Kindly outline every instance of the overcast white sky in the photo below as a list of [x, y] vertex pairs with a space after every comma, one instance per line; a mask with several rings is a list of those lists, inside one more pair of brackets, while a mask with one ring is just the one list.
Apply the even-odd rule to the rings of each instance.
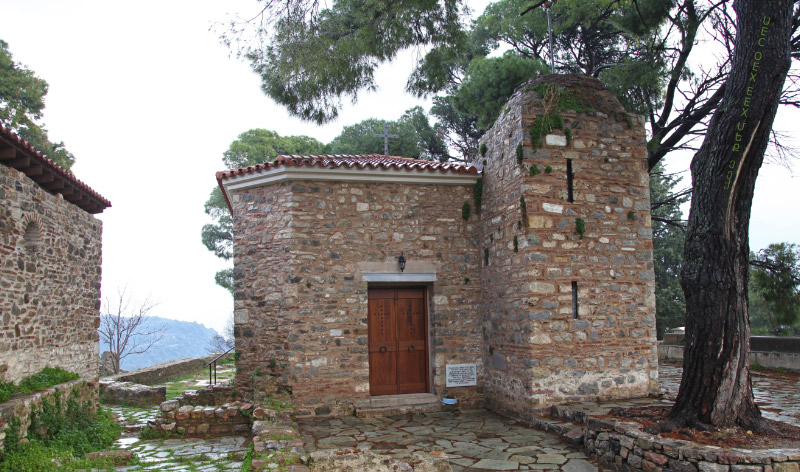
[[[185, 0], [128, 2], [91, 0], [0, 0], [0, 39], [7, 41], [15, 60], [28, 66], [49, 83], [44, 120], [52, 140], [62, 141], [76, 157], [73, 173], [113, 203], [99, 218], [103, 221], [103, 293], [112, 295], [118, 285], [161, 302], [154, 315], [201, 323], [218, 330], [232, 309], [232, 297], [213, 282], [214, 273], [227, 265], [201, 245], [200, 227], [210, 221], [202, 207], [215, 184], [215, 172], [222, 169], [221, 155], [238, 134], [252, 128], [272, 129], [282, 135], [305, 134], [327, 143], [345, 126], [367, 118], [395, 119], [415, 104], [429, 105], [402, 92], [415, 55], [407, 53], [377, 73], [379, 92], [361, 94], [357, 104], [345, 107], [338, 122], [320, 127], [294, 118], [260, 92], [260, 81], [247, 64], [232, 58], [209, 27], [232, 14], [251, 15], [259, 10], [256, 0]], [[796, 207], [800, 199], [800, 182], [782, 167], [764, 166], [758, 179], [751, 226], [751, 246], [755, 251], [774, 241], [800, 242], [800, 221]], [[786, 131], [797, 130], [798, 114], [778, 118], [777, 127]], [[488, 0], [470, 1], [479, 14]]]

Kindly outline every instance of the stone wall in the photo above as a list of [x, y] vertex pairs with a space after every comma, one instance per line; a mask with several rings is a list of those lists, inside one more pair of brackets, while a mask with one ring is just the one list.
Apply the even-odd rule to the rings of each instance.
[[64, 200], [62, 196], [49, 194], [25, 174], [0, 164], [0, 315], [0, 379], [15, 381], [39, 371], [45, 366], [60, 367], [88, 378], [98, 378], [98, 337], [101, 272], [101, 239], [102, 223], [84, 210]]
[[161, 403], [159, 415], [147, 424], [155, 430], [171, 434], [194, 436], [226, 436], [246, 434], [250, 432], [253, 405], [239, 400], [234, 389], [227, 387], [212, 387], [194, 391], [187, 391], [182, 395]]
[[[481, 247], [484, 265], [481, 278], [487, 397], [493, 409], [519, 414], [559, 402], [643, 396], [658, 388], [655, 342], [655, 302], [648, 177], [643, 122], [640, 117], [628, 116], [613, 96], [596, 80], [580, 76], [543, 76], [519, 88], [481, 141], [487, 150], [477, 163], [483, 166], [483, 201], [481, 213]], [[560, 114], [568, 131], [553, 130], [534, 146], [529, 132], [536, 119], [552, 111]], [[591, 111], [557, 110], [558, 96], [543, 98], [535, 89], [536, 85], [553, 84]], [[568, 202], [567, 163], [570, 159], [573, 173], [573, 202]], [[577, 313], [573, 308], [573, 284], [577, 290]], [[578, 218], [584, 222], [585, 234], [578, 234]]]
[[797, 472], [800, 468], [800, 449], [772, 449], [764, 450], [742, 449], [732, 449], [698, 445], [687, 441], [671, 440], [653, 436], [641, 431], [634, 424], [608, 421], [590, 420], [584, 439], [585, 452], [597, 459], [603, 464], [617, 470], [659, 472], [666, 470], [690, 472]]
[[[369, 397], [369, 371], [367, 341], [367, 286], [363, 273], [373, 271], [397, 272], [397, 257], [402, 252], [408, 260], [405, 273], [434, 272], [437, 280], [428, 284], [429, 351], [431, 358], [432, 389], [437, 395], [454, 394], [463, 405], [482, 403], [482, 385], [448, 390], [445, 386], [445, 364], [477, 363], [482, 378], [481, 332], [478, 301], [480, 270], [477, 235], [478, 225], [474, 209], [472, 185], [458, 185], [293, 181], [232, 192], [235, 254], [235, 321], [236, 347], [239, 352], [237, 386], [251, 387], [251, 375], [283, 366], [284, 383], [290, 385], [297, 414], [342, 414], [352, 411], [352, 400]], [[473, 207], [469, 221], [462, 220], [464, 202]]]
[[112, 377], [112, 379], [121, 382], [129, 382], [147, 385], [157, 385], [174, 378], [193, 373], [204, 367], [209, 362], [214, 359], [218, 355], [213, 355], [202, 358], [192, 358], [164, 363], [134, 371], [122, 373]]
[[70, 398], [80, 405], [85, 405], [92, 413], [97, 410], [98, 400], [98, 386], [96, 380], [79, 379], [51, 387], [42, 391], [26, 395], [16, 395], [8, 401], [0, 404], [0, 453], [6, 436], [6, 429], [12, 417], [16, 417], [20, 422], [20, 430], [25, 438], [30, 424], [32, 412], [40, 409], [44, 402], [52, 403], [59, 397], [63, 407]]
[[[751, 351], [749, 356], [750, 366], [754, 365], [768, 369], [783, 369], [793, 371], [800, 372], [800, 353], [786, 352], [773, 352]], [[658, 346], [658, 355], [659, 361], [683, 362], [684, 348], [682, 345], [672, 345], [661, 343]]]
[[99, 382], [100, 395], [104, 404], [109, 404], [144, 407], [160, 404], [166, 400], [166, 386], [150, 386], [128, 382], [119, 382], [108, 379], [101, 379]]
[[570, 443], [583, 445], [585, 452], [605, 466], [615, 470], [657, 472], [665, 471], [690, 472], [797, 472], [800, 468], [800, 449], [796, 447], [783, 449], [728, 448], [699, 444], [695, 442], [655, 436], [642, 431], [642, 425], [633, 421], [626, 421], [604, 415], [606, 410], [592, 412], [577, 405], [553, 406], [550, 411], [553, 418], [533, 416], [523, 420], [537, 428], [557, 434]]

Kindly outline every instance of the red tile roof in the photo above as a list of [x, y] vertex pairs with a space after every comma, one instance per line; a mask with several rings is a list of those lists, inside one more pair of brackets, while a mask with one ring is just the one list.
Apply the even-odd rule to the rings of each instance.
[[111, 206], [110, 202], [39, 151], [34, 148], [31, 144], [17, 136], [14, 132], [0, 124], [0, 163], [19, 170], [27, 175], [45, 190], [52, 194], [61, 194], [64, 199], [93, 214], [99, 213]]
[[424, 160], [395, 156], [387, 156], [379, 154], [357, 155], [331, 154], [329, 155], [280, 155], [273, 161], [241, 168], [217, 172], [216, 177], [229, 208], [232, 212], [232, 207], [222, 184], [223, 180], [236, 176], [259, 172], [283, 166], [292, 167], [311, 167], [357, 169], [403, 169], [420, 172], [436, 172], [458, 174], [478, 174], [478, 170], [473, 166], [466, 166], [461, 164]]
[[339, 168], [343, 167], [362, 169], [368, 168], [399, 169], [403, 168], [411, 170], [477, 174], [478, 172], [475, 167], [452, 163], [444, 163], [433, 161], [394, 156], [388, 156], [377, 154], [370, 154], [366, 155], [280, 155], [273, 161], [216, 173], [218, 181], [226, 179], [234, 176], [257, 172], [281, 166], [297, 166]]

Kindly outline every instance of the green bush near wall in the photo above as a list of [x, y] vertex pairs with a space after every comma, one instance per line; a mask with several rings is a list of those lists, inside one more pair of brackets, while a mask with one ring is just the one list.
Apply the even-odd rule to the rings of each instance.
[[[122, 429], [105, 410], [96, 409], [92, 391], [87, 386], [75, 383], [69, 391], [69, 386], [46, 394], [41, 400], [41, 404], [32, 406], [27, 427], [15, 415], [9, 419], [5, 429], [6, 436], [3, 442], [3, 453], [0, 457], [0, 472], [107, 469], [115, 465], [107, 459], [90, 461], [81, 459], [87, 453], [107, 448], [120, 436]], [[76, 375], [60, 369], [50, 369], [42, 375], [37, 374], [20, 382], [21, 388], [40, 390], [53, 386], [49, 384], [63, 378], [73, 380]]]
[[60, 368], [46, 367], [39, 372], [33, 375], [23, 378], [17, 386], [11, 382], [0, 382], [0, 403], [8, 401], [11, 395], [15, 393], [20, 393], [27, 394], [46, 389], [56, 385], [78, 379], [79, 375]]

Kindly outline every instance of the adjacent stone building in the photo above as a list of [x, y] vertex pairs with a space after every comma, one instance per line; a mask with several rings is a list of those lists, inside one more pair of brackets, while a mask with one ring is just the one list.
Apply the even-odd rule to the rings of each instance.
[[257, 388], [259, 375], [281, 374], [303, 414], [346, 414], [370, 399], [388, 398], [388, 404], [455, 396], [462, 405], [483, 405], [516, 415], [559, 402], [642, 396], [657, 388], [654, 281], [645, 140], [642, 118], [627, 114], [615, 98], [594, 79], [580, 76], [544, 76], [519, 87], [481, 142], [481, 151], [471, 166], [376, 155], [279, 156], [272, 162], [216, 174], [234, 219], [235, 329], [239, 388]]
[[98, 335], [101, 274], [101, 222], [93, 216], [111, 205], [108, 201], [7, 129], [0, 126], [0, 314], [0, 380], [17, 381], [48, 366], [65, 368], [91, 380], [98, 375]]

